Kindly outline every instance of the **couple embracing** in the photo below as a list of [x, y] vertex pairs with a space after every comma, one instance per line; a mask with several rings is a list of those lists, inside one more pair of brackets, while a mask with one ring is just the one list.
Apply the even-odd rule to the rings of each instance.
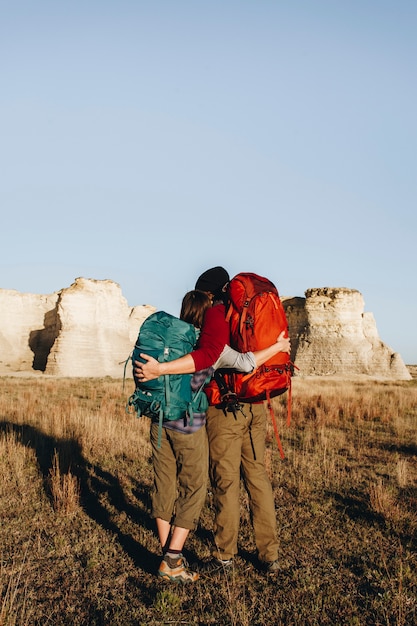
[[[238, 550], [238, 537], [240, 521], [240, 481], [242, 476], [248, 493], [258, 559], [263, 570], [272, 575], [279, 572], [278, 543], [273, 492], [264, 464], [266, 425], [266, 414], [263, 402], [245, 404], [244, 412], [227, 412], [217, 405], [209, 406], [206, 414], [195, 415], [191, 424], [185, 420], [163, 422], [162, 440], [158, 446], [158, 424], [151, 423], [151, 437], [154, 471], [154, 488], [152, 496], [152, 515], [155, 519], [163, 556], [158, 571], [160, 577], [176, 582], [185, 583], [197, 581], [199, 574], [222, 574], [233, 566]], [[241, 354], [230, 348], [230, 330], [226, 315], [227, 290], [230, 278], [228, 272], [219, 265], [204, 272], [196, 281], [195, 289], [184, 296], [180, 318], [200, 328], [198, 343], [194, 351], [172, 361], [160, 362], [142, 353], [143, 362], [134, 361], [134, 375], [138, 384], [169, 374], [193, 374], [190, 385], [198, 386], [207, 374], [224, 367], [249, 373], [279, 352], [290, 353], [290, 341], [283, 331], [274, 343], [263, 350]], [[205, 501], [208, 474], [210, 478], [215, 515], [214, 526], [214, 539], [211, 558], [190, 568], [182, 553], [187, 536], [196, 526]]]

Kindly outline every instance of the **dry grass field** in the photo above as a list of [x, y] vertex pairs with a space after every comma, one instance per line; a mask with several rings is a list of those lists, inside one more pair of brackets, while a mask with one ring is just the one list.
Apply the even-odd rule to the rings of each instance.
[[[224, 578], [202, 578], [193, 585], [178, 587], [157, 579], [155, 573], [160, 556], [153, 524], [149, 517], [149, 496], [152, 480], [147, 420], [125, 413], [125, 406], [132, 384], [110, 379], [69, 379], [1, 377], [0, 382], [0, 626], [112, 626], [197, 624], [202, 625], [331, 625], [408, 626], [417, 623], [417, 382], [339, 381], [327, 379], [294, 379], [292, 422], [287, 428], [285, 398], [275, 401], [286, 458], [281, 461], [271, 427], [267, 435], [266, 465], [274, 486], [283, 571], [271, 581], [257, 568], [246, 494], [242, 488], [240, 553], [233, 571]], [[186, 544], [188, 561], [209, 556], [212, 522], [210, 492], [199, 527]]]

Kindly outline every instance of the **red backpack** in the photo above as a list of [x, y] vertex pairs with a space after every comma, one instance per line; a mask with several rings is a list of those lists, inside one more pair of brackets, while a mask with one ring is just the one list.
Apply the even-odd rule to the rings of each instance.
[[[256, 351], [267, 347], [275, 342], [282, 331], [288, 331], [288, 324], [285, 312], [276, 287], [270, 280], [253, 273], [240, 273], [231, 280], [228, 289], [229, 301], [226, 317], [230, 325], [230, 345], [239, 352]], [[233, 395], [241, 403], [257, 402], [266, 400], [272, 421], [281, 457], [284, 459], [284, 455], [271, 402], [271, 398], [289, 391], [287, 423], [289, 426], [291, 409], [291, 379], [294, 369], [288, 353], [278, 353], [250, 374], [223, 372], [224, 384], [223, 389], [221, 377], [214, 376], [220, 388], [218, 392], [218, 404]], [[211, 403], [217, 403], [213, 395], [208, 393]]]

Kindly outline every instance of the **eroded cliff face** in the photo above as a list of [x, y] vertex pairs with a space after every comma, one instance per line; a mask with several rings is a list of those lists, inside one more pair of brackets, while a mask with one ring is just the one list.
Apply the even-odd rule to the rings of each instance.
[[292, 342], [292, 357], [299, 370], [299, 375], [365, 375], [398, 380], [409, 380], [411, 376], [400, 355], [383, 343], [379, 337], [375, 321], [372, 313], [365, 313], [363, 297], [359, 291], [345, 288], [326, 288], [308, 289], [305, 293], [305, 298], [282, 298], [289, 324], [289, 331]]
[[78, 278], [71, 286], [49, 296], [39, 296], [0, 289], [0, 374], [31, 371], [39, 371], [53, 376], [123, 377], [123, 364], [131, 352], [141, 324], [148, 315], [156, 310], [149, 305], [129, 307], [118, 284], [112, 281]]
[[[11, 290], [0, 290], [0, 375], [30, 372], [36, 372], [54, 376], [104, 377], [123, 377], [125, 362], [132, 350], [141, 324], [156, 309], [149, 305], [129, 307], [118, 284], [112, 281], [77, 278], [71, 286], [48, 296], [21, 293]], [[299, 369], [298, 375], [338, 375], [346, 377], [360, 375], [400, 380], [411, 378], [410, 374], [399, 354], [394, 352], [380, 340], [373, 315], [364, 311], [364, 301], [359, 291], [341, 288], [319, 288], [307, 290], [304, 298], [282, 298], [287, 314], [292, 344], [292, 359]], [[131, 365], [126, 374], [131, 376]]]
[[58, 294], [47, 295], [23, 294], [17, 291], [0, 289], [0, 374], [10, 373], [35, 369], [44, 369], [46, 363], [48, 350], [55, 338], [53, 335], [54, 331], [49, 320], [54, 317]]

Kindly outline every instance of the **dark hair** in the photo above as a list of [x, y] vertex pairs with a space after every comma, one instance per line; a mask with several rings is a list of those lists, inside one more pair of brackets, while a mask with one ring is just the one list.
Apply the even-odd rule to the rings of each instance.
[[202, 328], [204, 317], [206, 310], [212, 306], [212, 301], [207, 293], [199, 290], [193, 290], [185, 294], [182, 303], [180, 317], [183, 320], [193, 325], [198, 328]]

